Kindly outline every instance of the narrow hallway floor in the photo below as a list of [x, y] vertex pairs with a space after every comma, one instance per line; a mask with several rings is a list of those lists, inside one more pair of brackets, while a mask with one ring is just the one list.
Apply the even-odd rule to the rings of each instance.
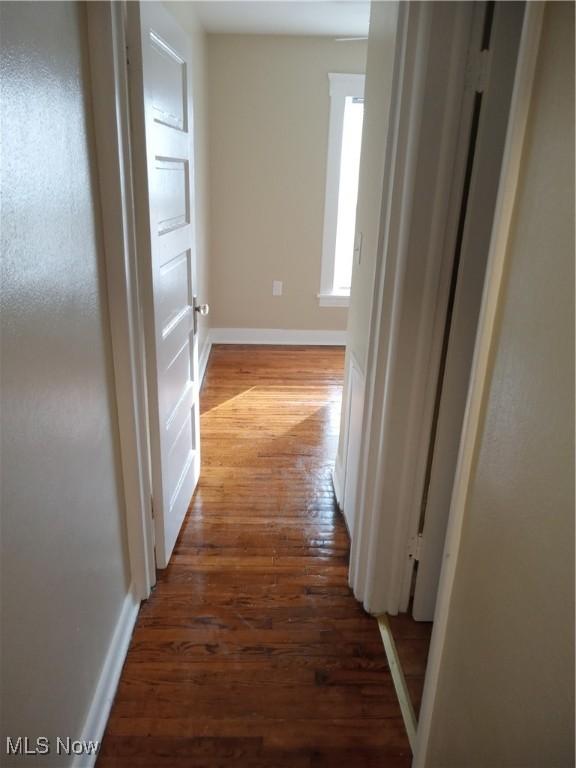
[[202, 476], [168, 569], [162, 571], [152, 597], [142, 605], [98, 761], [98, 767], [209, 768], [226, 765], [241, 768], [308, 768], [324, 766], [332, 768], [403, 768], [410, 765], [411, 754], [377, 624], [355, 600], [347, 584], [349, 540], [343, 519], [336, 507], [330, 478], [337, 447], [344, 357], [342, 348], [217, 346], [212, 350], [201, 398]]

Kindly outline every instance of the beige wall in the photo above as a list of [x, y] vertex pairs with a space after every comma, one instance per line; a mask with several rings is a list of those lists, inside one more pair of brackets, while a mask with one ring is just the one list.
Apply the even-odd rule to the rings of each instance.
[[546, 5], [542, 38], [504, 284], [480, 438], [465, 515], [431, 728], [430, 752], [426, 765], [432, 768], [541, 768], [567, 768], [574, 765], [574, 198], [574, 5], [552, 2]]
[[[129, 585], [112, 370], [97, 197], [88, 82], [85, 7], [75, 3], [2, 3], [1, 8], [2, 44], [2, 347], [2, 503], [1, 600], [2, 604], [1, 719], [4, 734], [78, 737]], [[42, 764], [55, 765], [51, 758], [42, 758]]]
[[[363, 73], [366, 47], [364, 42], [338, 43], [326, 38], [236, 35], [208, 35], [208, 84], [211, 202], [210, 250], [212, 325], [218, 327], [309, 329], [345, 329], [347, 309], [318, 307], [329, 112], [328, 72]], [[272, 297], [272, 280], [283, 280], [283, 297]]]
[[[207, 131], [206, 72], [206, 36], [195, 15], [192, 3], [176, 2], [165, 2], [164, 4], [190, 36], [192, 53], [191, 78], [189, 85], [192, 95], [194, 122], [195, 186], [196, 260], [197, 269], [196, 282], [194, 289], [200, 303], [211, 303], [210, 272], [208, 246], [209, 214], [208, 142]], [[198, 339], [200, 360], [206, 350], [207, 333], [212, 323], [212, 314], [204, 317], [198, 316]]]

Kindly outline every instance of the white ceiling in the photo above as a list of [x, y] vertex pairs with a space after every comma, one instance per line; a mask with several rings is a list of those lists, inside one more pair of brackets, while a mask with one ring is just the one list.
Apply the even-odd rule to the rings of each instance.
[[296, 35], [314, 35], [340, 37], [368, 36], [370, 3], [363, 0], [295, 0], [288, 2], [281, 0], [223, 0], [197, 1], [179, 3], [178, 16], [182, 19], [185, 14], [185, 6], [192, 6], [196, 14], [206, 31], [213, 33], [269, 34]]

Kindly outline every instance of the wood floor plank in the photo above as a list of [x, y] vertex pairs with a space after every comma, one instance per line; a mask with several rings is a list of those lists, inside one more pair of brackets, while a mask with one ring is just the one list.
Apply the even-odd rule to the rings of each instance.
[[[235, 766], [242, 768], [311, 768], [349, 766], [407, 768], [412, 759], [376, 621], [364, 612], [347, 585], [349, 542], [344, 522], [335, 505], [331, 477], [337, 444], [344, 354], [340, 348], [214, 346], [201, 395], [202, 475], [168, 568], [160, 573], [156, 590], [141, 609], [98, 760], [98, 768], [161, 768]], [[417, 653], [422, 637], [407, 626], [407, 648], [412, 648], [412, 671], [421, 673]]]

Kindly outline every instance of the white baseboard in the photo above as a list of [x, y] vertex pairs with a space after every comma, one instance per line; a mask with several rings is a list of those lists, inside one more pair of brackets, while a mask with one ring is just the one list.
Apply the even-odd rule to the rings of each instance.
[[261, 329], [257, 328], [212, 328], [210, 332], [210, 339], [213, 344], [235, 344], [290, 345], [344, 346], [346, 342], [346, 331], [320, 330]]
[[343, 511], [344, 498], [343, 495], [343, 475], [341, 465], [338, 457], [337, 456], [332, 476], [333, 486], [337, 504], [340, 510]]
[[[96, 741], [101, 744], [104, 733], [132, 635], [133, 630], [138, 614], [140, 603], [134, 595], [131, 587], [124, 602], [107, 652], [82, 731], [80, 739], [86, 741]], [[76, 755], [72, 763], [72, 768], [91, 768], [96, 764], [97, 754], [92, 755]]]
[[206, 371], [207, 366], [211, 350], [212, 344], [211, 330], [209, 330], [206, 335], [204, 345], [200, 355], [199, 356], [199, 366], [200, 386], [202, 385]]

